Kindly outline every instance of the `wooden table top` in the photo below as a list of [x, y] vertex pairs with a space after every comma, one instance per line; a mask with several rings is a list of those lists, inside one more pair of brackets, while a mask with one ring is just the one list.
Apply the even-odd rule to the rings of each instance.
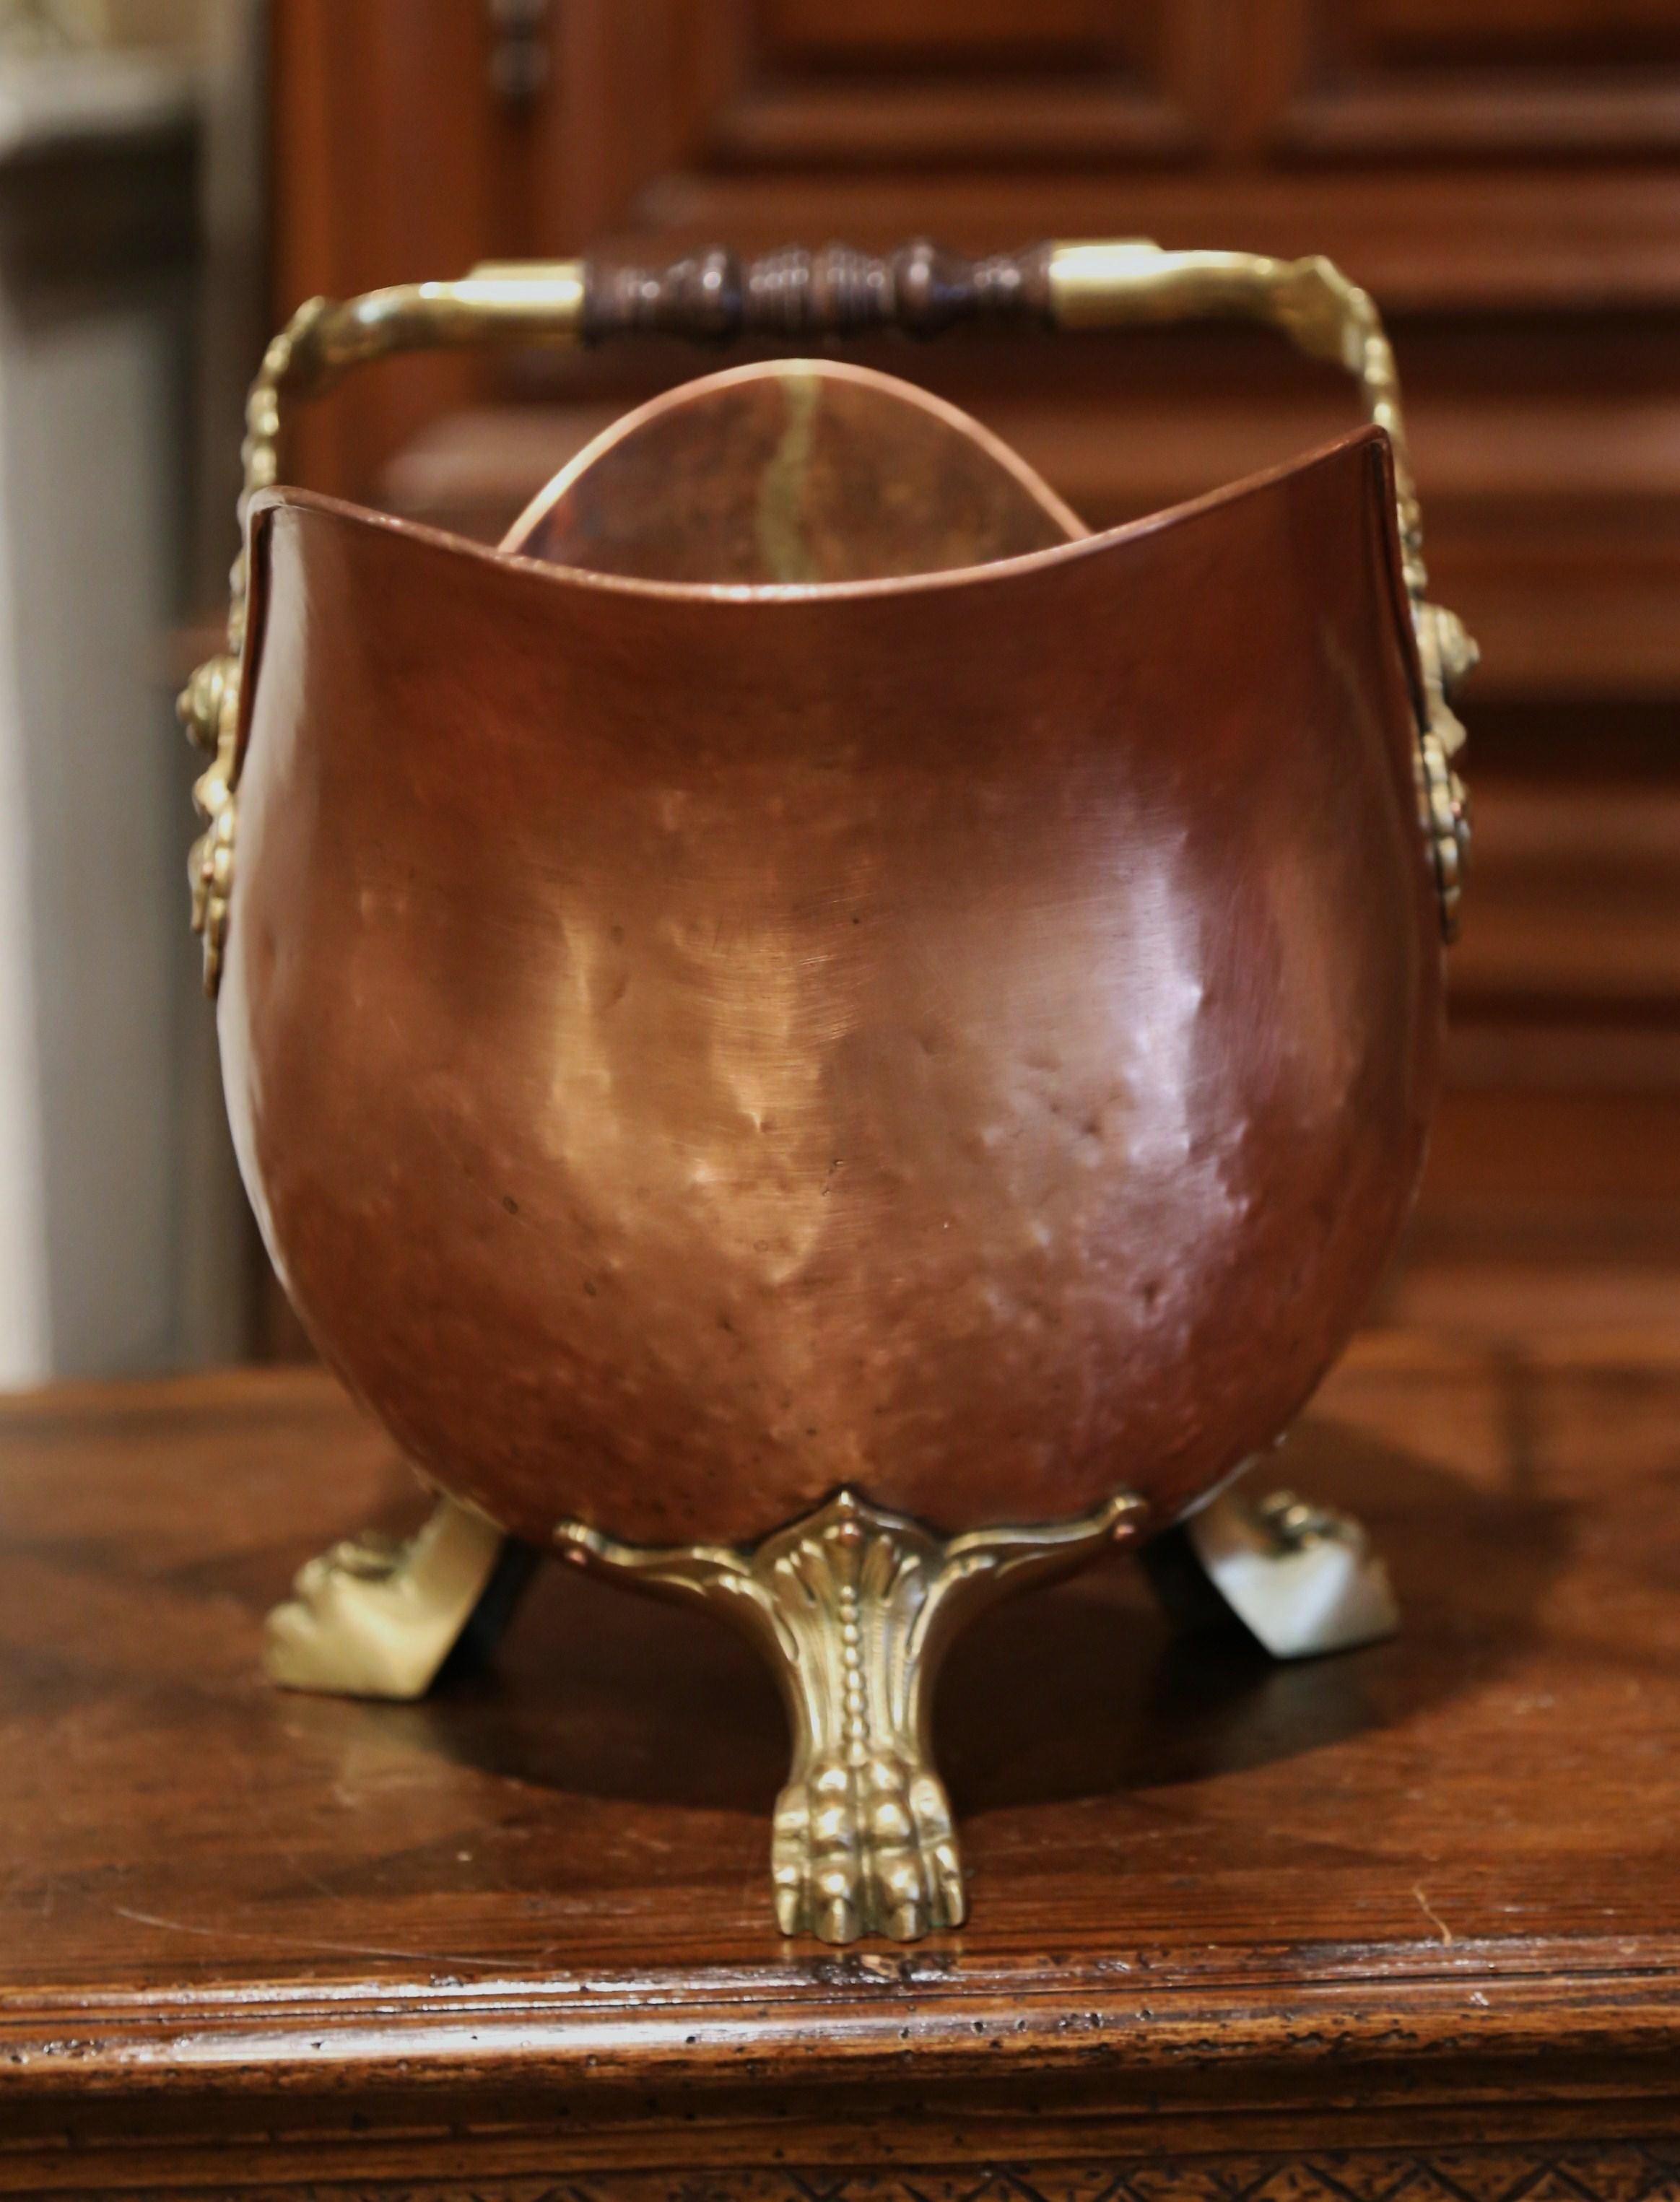
[[1288, 1669], [1224, 1640], [1175, 1640], [1129, 1561], [997, 1610], [956, 1646], [940, 1687], [940, 1745], [970, 1865], [973, 1924], [959, 1934], [839, 1953], [775, 1935], [767, 1893], [768, 1813], [784, 1770], [782, 1721], [769, 1678], [723, 1628], [554, 1568], [539, 1575], [493, 1665], [409, 1708], [279, 1695], [258, 1675], [261, 1618], [304, 1557], [365, 1521], [418, 1513], [392, 1449], [313, 1371], [60, 1390], [0, 1402], [0, 2192], [371, 2193], [517, 2195], [678, 2193], [672, 2166], [713, 2166], [706, 2193], [788, 2193], [792, 2166], [940, 2166], [940, 2193], [975, 2191], [999, 2164], [1039, 2193], [1167, 2193], [1137, 2168], [1236, 2158], [1290, 2168], [1294, 2196], [1420, 2158], [1461, 2193], [1528, 2193], [1542, 2172], [1574, 2193], [1680, 2194], [1680, 1330], [1671, 1335], [1468, 1349], [1399, 1333], [1363, 1338], [1288, 1446], [1277, 1480], [1361, 1513], [1387, 1553], [1406, 1616], [1394, 1644]]

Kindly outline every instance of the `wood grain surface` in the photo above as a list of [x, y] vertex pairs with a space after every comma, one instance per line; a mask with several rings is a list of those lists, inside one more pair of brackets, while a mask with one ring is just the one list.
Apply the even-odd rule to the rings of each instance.
[[439, 2196], [991, 2196], [1409, 2202], [1675, 2195], [1680, 2127], [1680, 1334], [1461, 1348], [1400, 1333], [1362, 1339], [1278, 1463], [1279, 1479], [1362, 1511], [1388, 1553], [1407, 1618], [1394, 1645], [1288, 1669], [1223, 1639], [1174, 1641], [1127, 1563], [997, 1612], [953, 1652], [941, 1688], [940, 1738], [971, 1872], [974, 1923], [960, 1935], [837, 1955], [774, 1934], [766, 1887], [767, 1815], [782, 1769], [781, 1718], [769, 1680], [722, 1628], [552, 1569], [539, 1576], [492, 1669], [452, 1679], [425, 1705], [386, 1707], [274, 1695], [257, 1675], [259, 1621], [304, 1557], [373, 1515], [398, 1524], [419, 1509], [388, 1445], [313, 1370], [50, 1392], [0, 1405], [0, 2192]]

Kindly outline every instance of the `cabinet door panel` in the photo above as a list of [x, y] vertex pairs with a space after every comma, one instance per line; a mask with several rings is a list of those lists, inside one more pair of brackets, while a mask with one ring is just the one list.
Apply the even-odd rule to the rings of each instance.
[[1680, 6], [1676, 0], [1359, 0], [1338, 11], [1356, 47], [1372, 57], [1400, 60], [1465, 58], [1500, 65], [1632, 62], [1680, 54]]
[[1117, 8], [1112, 0], [763, 0], [754, 11], [764, 49], [783, 57], [831, 58], [908, 55], [961, 62], [1035, 52], [1073, 57], [1100, 56], [1123, 42], [1127, 19], [1153, 11]]
[[1182, 158], [1196, 146], [1194, 56], [1185, 32], [1202, 0], [762, 0], [746, 14], [734, 76], [703, 130], [703, 158], [759, 168], [949, 166]]
[[1292, 151], [1376, 156], [1551, 155], [1581, 159], [1680, 150], [1680, 0], [1316, 0], [1304, 21], [1295, 97], [1286, 110], [1279, 138]]

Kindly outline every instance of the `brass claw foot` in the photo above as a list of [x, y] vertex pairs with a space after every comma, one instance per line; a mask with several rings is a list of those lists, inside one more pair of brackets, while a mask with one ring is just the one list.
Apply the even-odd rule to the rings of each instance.
[[472, 1631], [489, 1640], [504, 1622], [531, 1565], [528, 1551], [478, 1512], [445, 1497], [414, 1537], [403, 1541], [370, 1533], [340, 1544], [300, 1569], [291, 1597], [269, 1613], [263, 1662], [271, 1681], [292, 1690], [411, 1701], [426, 1694], [452, 1649]]
[[1302, 1500], [1288, 1490], [1253, 1498], [1239, 1486], [1227, 1487], [1182, 1525], [1155, 1541], [1146, 1556], [1150, 1573], [1169, 1608], [1189, 1621], [1234, 1615], [1274, 1659], [1292, 1660], [1350, 1649], [1384, 1640], [1397, 1632], [1400, 1615], [1386, 1568], [1362, 1524], [1353, 1516]]
[[816, 1762], [783, 1788], [775, 1813], [771, 1875], [778, 1925], [785, 1934], [811, 1932], [824, 1941], [841, 1945], [870, 1932], [903, 1941], [917, 1940], [928, 1931], [961, 1926], [967, 1914], [960, 1856], [944, 1785], [935, 1772], [921, 1760], [868, 1755], [858, 1764], [840, 1755]]
[[1049, 1578], [1136, 1532], [1144, 1505], [1126, 1493], [1072, 1523], [976, 1531], [946, 1539], [843, 1490], [820, 1509], [749, 1548], [639, 1546], [619, 1542], [579, 1522], [557, 1525], [554, 1540], [568, 1558], [670, 1595], [696, 1599], [734, 1618], [771, 1660], [782, 1687], [793, 1733], [793, 1772], [777, 1805], [772, 1846], [775, 1914], [782, 1931], [844, 1944], [871, 1932], [904, 1941], [964, 1922], [967, 1908], [958, 1849], [944, 1787], [932, 1763], [929, 1734], [932, 1685], [940, 1656], [959, 1622], [1007, 1590]]

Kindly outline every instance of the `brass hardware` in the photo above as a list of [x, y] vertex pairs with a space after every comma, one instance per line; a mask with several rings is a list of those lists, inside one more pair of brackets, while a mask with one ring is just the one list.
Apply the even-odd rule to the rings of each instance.
[[270, 1680], [288, 1689], [392, 1700], [413, 1700], [424, 1695], [486, 1596], [510, 1540], [486, 1516], [445, 1497], [415, 1536], [403, 1542], [372, 1533], [344, 1541], [300, 1569], [290, 1598], [269, 1613], [263, 1662]]
[[219, 984], [232, 881], [236, 815], [233, 792], [237, 733], [239, 664], [233, 633], [236, 623], [242, 627], [244, 612], [242, 566], [235, 565], [229, 625], [229, 652], [208, 659], [197, 668], [177, 699], [177, 714], [194, 746], [210, 754], [211, 762], [193, 783], [193, 801], [205, 827], [190, 848], [188, 861], [192, 927], [203, 941], [204, 991], [214, 998]]
[[1428, 725], [1420, 740], [1418, 764], [1420, 812], [1432, 848], [1445, 936], [1449, 942], [1457, 938], [1462, 890], [1470, 852], [1471, 821], [1468, 792], [1453, 762], [1465, 744], [1465, 732], [1449, 702], [1479, 662], [1479, 650], [1455, 614], [1439, 605], [1420, 602], [1415, 608], [1420, 658], [1424, 672]]
[[1261, 321], [1280, 330], [1306, 355], [1341, 367], [1359, 381], [1369, 419], [1387, 430], [1393, 447], [1400, 524], [1408, 588], [1415, 602], [1422, 603], [1426, 578], [1422, 561], [1422, 531], [1393, 353], [1373, 300], [1322, 256], [1289, 261], [1244, 253], [1165, 250], [1145, 240], [1118, 243], [1058, 243], [1052, 249], [1048, 276], [1052, 310], [1058, 326], [1071, 329], [1107, 328], [1194, 318], [1235, 317]]
[[1087, 1516], [1060, 1524], [978, 1530], [947, 1539], [843, 1490], [821, 1508], [752, 1546], [645, 1546], [620, 1542], [578, 1521], [557, 1524], [553, 1541], [567, 1559], [668, 1596], [695, 1600], [740, 1625], [774, 1665], [794, 1734], [791, 1775], [775, 1807], [772, 1877], [780, 1929], [843, 1945], [872, 1932], [905, 1941], [964, 1922], [967, 1909], [958, 1847], [930, 1745], [931, 1691], [939, 1661], [959, 1622], [1008, 1591], [1050, 1578], [1136, 1534], [1147, 1508], [1139, 1498], [1123, 1493]]
[[1424, 674], [1424, 714], [1418, 759], [1420, 821], [1431, 847], [1444, 937], [1455, 939], [1470, 839], [1468, 798], [1451, 762], [1464, 742], [1464, 731], [1447, 701], [1477, 662], [1477, 648], [1455, 615], [1427, 601], [1422, 525], [1393, 351], [1373, 299], [1322, 256], [1291, 261], [1242, 253], [1164, 250], [1146, 240], [1107, 243], [1057, 243], [1051, 250], [1047, 280], [1052, 313], [1058, 326], [1072, 329], [1110, 328], [1196, 317], [1232, 317], [1258, 320], [1280, 330], [1305, 354], [1342, 368], [1358, 380], [1368, 419], [1387, 430], [1392, 449], [1404, 573]]
[[236, 656], [221, 654], [199, 665], [178, 699], [177, 712], [194, 746], [209, 755], [211, 762], [195, 783], [192, 796], [206, 828], [192, 846], [188, 865], [193, 930], [203, 938], [206, 991], [214, 994], [219, 977], [232, 878], [235, 815], [232, 789], [238, 718], [239, 665]]
[[1385, 1564], [1373, 1551], [1367, 1533], [1355, 1518], [1278, 1490], [1256, 1501], [1240, 1489], [1227, 1488], [1192, 1516], [1186, 1526], [1189, 1543], [1213, 1588], [1273, 1657], [1282, 1660], [1317, 1656], [1382, 1640], [1395, 1633], [1400, 1618]]
[[1433, 651], [1446, 696], [1449, 698], [1456, 694], [1479, 662], [1481, 651], [1457, 615], [1441, 606], [1430, 605], [1426, 608], [1429, 615]]
[[1464, 740], [1462, 726], [1444, 706], [1420, 739], [1418, 762], [1421, 820], [1430, 840], [1444, 936], [1449, 942], [1457, 938], [1464, 878], [1467, 866], [1471, 833], [1468, 794], [1448, 757]]
[[[402, 352], [492, 343], [564, 344], [574, 341], [583, 305], [583, 269], [578, 262], [557, 262], [525, 266], [485, 265], [460, 281], [403, 284], [337, 303], [318, 297], [304, 303], [269, 344], [247, 397], [239, 517], [243, 530], [251, 496], [277, 480], [279, 442], [290, 400], [321, 395], [352, 368]], [[207, 827], [192, 853], [192, 926], [203, 939], [205, 991], [214, 998], [218, 987], [234, 859], [240, 662], [245, 633], [247, 579], [243, 550], [232, 568], [226, 652], [197, 668], [177, 706], [194, 742], [215, 751], [214, 766], [197, 782], [193, 796]]]

